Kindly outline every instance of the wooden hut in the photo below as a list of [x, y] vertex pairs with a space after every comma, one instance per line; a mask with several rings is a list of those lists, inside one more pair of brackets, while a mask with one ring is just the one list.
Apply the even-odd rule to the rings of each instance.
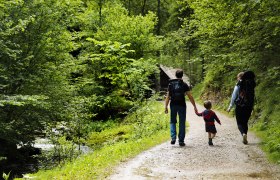
[[[177, 69], [171, 68], [173, 67], [168, 67], [161, 65], [159, 66], [160, 70], [160, 91], [166, 92], [168, 87], [169, 80], [172, 79], [176, 79], [175, 73]], [[188, 76], [185, 75], [187, 74], [184, 74], [182, 80], [183, 78], [183, 81], [187, 83], [189, 86], [190, 84], [190, 82]]]

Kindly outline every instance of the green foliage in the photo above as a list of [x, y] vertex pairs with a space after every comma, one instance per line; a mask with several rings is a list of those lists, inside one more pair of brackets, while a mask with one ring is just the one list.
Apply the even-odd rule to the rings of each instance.
[[127, 76], [126, 81], [130, 91], [130, 95], [135, 99], [143, 99], [148, 91], [152, 91], [151, 90], [150, 86], [155, 82], [151, 82], [149, 79], [150, 76], [155, 74], [157, 75], [159, 70], [158, 69], [156, 65], [155, 66], [156, 62], [154, 59], [140, 59], [132, 62], [130, 65], [124, 72]]
[[278, 132], [279, 126], [278, 113], [279, 109], [277, 104], [279, 104], [279, 63], [279, 45], [279, 17], [280, 5], [279, 1], [254, 1], [242, 2], [238, 1], [194, 0], [187, 0], [194, 11], [191, 20], [185, 18], [185, 29], [189, 30], [190, 27], [193, 32], [193, 37], [199, 44], [196, 56], [203, 57], [204, 61], [203, 66], [207, 72], [204, 80], [202, 84], [203, 86], [202, 98], [212, 99], [221, 103], [225, 110], [228, 105], [229, 101], [236, 79], [236, 75], [241, 71], [249, 69], [254, 71], [257, 75], [256, 102], [252, 123], [257, 124], [257, 130], [261, 133], [266, 151], [274, 157], [275, 161], [279, 161], [279, 136], [273, 132]]
[[107, 145], [113, 144], [119, 141], [123, 141], [124, 140], [129, 139], [130, 134], [133, 132], [133, 127], [128, 125], [123, 125], [118, 127], [106, 129], [100, 132], [92, 132], [89, 134], [89, 138], [87, 140], [87, 144], [92, 147], [96, 149]]
[[[102, 28], [98, 29], [94, 36], [96, 39], [115, 42], [115, 41], [120, 42], [123, 44], [130, 44], [130, 49], [135, 51], [135, 53], [131, 54], [130, 57], [137, 59], [141, 58], [151, 53], [155, 53], [156, 50], [158, 50], [158, 44], [157, 40], [153, 34], [153, 30], [156, 22], [156, 17], [154, 13], [150, 12], [144, 16], [128, 16], [127, 11], [120, 5], [113, 6], [109, 6], [104, 9], [104, 22]], [[119, 19], [116, 22], [116, 17]]]
[[154, 65], [154, 61], [151, 59], [142, 59], [136, 60], [128, 57], [135, 51], [129, 49], [131, 44], [123, 44], [119, 42], [105, 41], [99, 41], [88, 37], [88, 41], [92, 42], [92, 43], [80, 58], [82, 62], [80, 68], [82, 71], [84, 77], [78, 81], [80, 88], [80, 95], [86, 95], [88, 98], [94, 94], [96, 95], [91, 106], [91, 112], [97, 114], [96, 118], [108, 118], [108, 115], [119, 114], [124, 112], [133, 106], [133, 100], [145, 97], [146, 91], [150, 90], [150, 82], [148, 81], [148, 77], [156, 72], [157, 67]]
[[58, 166], [61, 167], [67, 162], [74, 160], [80, 153], [77, 149], [76, 145], [71, 141], [68, 140], [67, 141], [65, 136], [59, 136], [61, 137], [52, 138], [51, 141], [54, 146], [50, 151], [47, 151], [43, 152], [43, 154], [38, 157], [40, 162], [40, 165], [42, 169], [51, 169]]
[[257, 99], [257, 103], [255, 107], [254, 113], [255, 125], [254, 129], [260, 136], [263, 140], [262, 146], [267, 153], [268, 153], [271, 160], [280, 164], [280, 155], [279, 151], [280, 143], [279, 133], [280, 127], [279, 123], [280, 109], [278, 105], [280, 102], [279, 96], [280, 90], [279, 67], [275, 67], [271, 69], [265, 74], [262, 74], [263, 78], [259, 83], [256, 93]]
[[[172, 31], [167, 32], [165, 37], [163, 41], [163, 48], [160, 59], [160, 63], [173, 67], [178, 68], [182, 68], [187, 75], [190, 79], [190, 83], [193, 85], [202, 80], [205, 76], [204, 57], [201, 53], [199, 47], [198, 49], [199, 43], [198, 38], [194, 34], [197, 30], [189, 24], [194, 19], [193, 15], [194, 11], [191, 7], [189, 1], [176, 1], [172, 2], [173, 8], [171, 15], [169, 19], [169, 23], [167, 23], [167, 26], [174, 26], [174, 21], [176, 28]], [[176, 26], [176, 22], [178, 23]]]
[[121, 85], [125, 78], [125, 74], [123, 72], [127, 67], [129, 62], [133, 60], [126, 57], [127, 53], [131, 53], [134, 51], [128, 50], [127, 51], [127, 47], [129, 47], [129, 44], [122, 44], [118, 42], [111, 43], [113, 42], [109, 41], [98, 41], [94, 39], [89, 38], [88, 40], [94, 44], [94, 51], [100, 53], [94, 53], [89, 55], [90, 60], [89, 64], [92, 66], [88, 66], [88, 71], [94, 72], [96, 77], [94, 81], [100, 82], [101, 85], [107, 88], [107, 91], [113, 90], [117, 85], [117, 87]]
[[179, 29], [178, 31], [172, 32], [169, 34], [167, 34], [164, 40], [163, 48], [163, 52], [161, 54], [161, 60], [160, 58], [161, 63], [165, 64], [172, 67], [176, 66], [177, 67], [186, 67], [188, 54], [187, 52], [188, 48], [186, 44], [187, 42], [185, 35], [185, 33], [183, 29]]
[[169, 137], [169, 116], [164, 114], [162, 102], [148, 102], [147, 106], [145, 102], [142, 108], [126, 117], [124, 121], [119, 124], [114, 123], [112, 121], [103, 126], [98, 122], [99, 129], [102, 131], [89, 134], [88, 142], [96, 145], [107, 144], [99, 149], [95, 149], [92, 153], [82, 156], [72, 162], [67, 163], [65, 166], [46, 171], [41, 171], [31, 176], [40, 179], [103, 179], [109, 175], [114, 167], [120, 162], [135, 156], [139, 153], [155, 145], [167, 140]]
[[[92, 1], [76, 0], [5, 0], [0, 0], [0, 107], [1, 138], [8, 140], [12, 148], [18, 144], [30, 144], [44, 129], [62, 125], [70, 129], [66, 136], [72, 140], [67, 141], [60, 136], [54, 137], [61, 148], [59, 151], [68, 154], [72, 142], [78, 143], [87, 143], [95, 147], [106, 149], [102, 155], [93, 154], [90, 158], [96, 158], [99, 167], [108, 167], [106, 163], [98, 162], [99, 157], [109, 163], [112, 150], [111, 146], [116, 145], [116, 161], [122, 159], [124, 154], [134, 151], [133, 143], [150, 142], [142, 139], [166, 129], [166, 125], [154, 116], [152, 107], [140, 108], [144, 99], [152, 92], [151, 87], [153, 83], [150, 79], [158, 74], [156, 63], [161, 63], [184, 70], [191, 79], [191, 83], [200, 83], [195, 92], [203, 99], [211, 99], [224, 108], [228, 105], [229, 98], [236, 80], [237, 73], [247, 69], [253, 70], [257, 76], [257, 85], [256, 92], [257, 100], [253, 121], [267, 143], [264, 143], [265, 149], [279, 159], [278, 115], [279, 93], [279, 46], [280, 2], [276, 0], [253, 1], [203, 0], [128, 1], [116, 0], [109, 1], [99, 0]], [[84, 171], [93, 171], [87, 165], [80, 177], [87, 177]], [[119, 120], [126, 116], [126, 120], [119, 125]], [[100, 172], [94, 172], [94, 177], [99, 178]], [[124, 144], [128, 145], [127, 149], [120, 149]], [[101, 123], [97, 120], [109, 120], [114, 120]], [[135, 113], [128, 116], [129, 111]], [[155, 119], [152, 124], [149, 119]], [[69, 175], [72, 179], [78, 177]], [[85, 158], [87, 162], [92, 160]]]
[[130, 1], [124, 0], [120, 0], [120, 1], [127, 10], [129, 15], [131, 16], [140, 15], [144, 16], [150, 13], [150, 12], [154, 12], [157, 16], [158, 21], [157, 21], [155, 31], [157, 35], [165, 34], [164, 33], [169, 30], [170, 24], [166, 25], [170, 16], [172, 16], [173, 11], [172, 10], [174, 2], [175, 1], [169, 0], [148, 0], [150, 1], [144, 0], [128, 0]]
[[7, 174], [3, 173], [2, 177], [3, 177], [4, 180], [8, 180], [10, 176], [10, 172]]
[[157, 112], [158, 106], [158, 102], [149, 102], [147, 106], [145, 102], [139, 102], [135, 111], [131, 114], [129, 114], [121, 124], [111, 125], [112, 127], [102, 128], [97, 131], [90, 133], [87, 142], [87, 144], [93, 147], [99, 148], [108, 145], [113, 144], [119, 141], [126, 141], [142, 139], [142, 138], [151, 136], [161, 130], [168, 128], [168, 124], [163, 124], [161, 118], [156, 118], [158, 113], [158, 117], [162, 117], [162, 112]]
[[15, 144], [29, 144], [34, 140], [35, 136], [41, 133], [48, 122], [59, 121], [68, 113], [66, 105], [71, 97], [72, 89], [68, 82], [68, 74], [71, 68], [71, 58], [68, 53], [71, 48], [71, 38], [70, 34], [67, 30], [67, 25], [71, 18], [65, 19], [69, 14], [69, 7], [65, 1], [59, 1], [47, 0], [43, 2], [35, 0], [27, 1], [1, 1], [1, 8], [0, 39], [1, 45], [0, 60], [0, 111], [1, 137]]
[[[52, 160], [55, 155], [61, 162], [70, 158], [66, 155], [73, 152], [72, 143], [80, 143], [85, 142], [85, 138], [96, 128], [91, 124], [91, 120], [106, 120], [111, 117], [125, 117], [130, 108], [137, 105], [134, 101], [144, 99], [152, 83], [149, 78], [155, 74], [157, 68], [154, 57], [161, 46], [160, 40], [153, 35], [154, 28], [157, 20], [155, 13], [150, 12], [142, 16], [130, 16], [118, 1], [105, 1], [43, 0], [28, 0], [26, 1], [0, 1], [0, 14], [1, 18], [0, 27], [0, 46], [1, 50], [0, 55], [0, 124], [2, 128], [0, 132], [2, 138], [9, 141], [12, 147], [16, 147], [16, 144], [25, 145], [31, 145], [37, 135], [41, 135], [47, 130], [62, 125], [69, 130], [61, 137], [52, 135], [48, 130], [46, 136], [51, 138], [56, 145], [57, 149], [45, 158]], [[128, 132], [131, 128], [115, 130], [117, 132]], [[116, 21], [117, 16], [120, 20]], [[67, 140], [63, 136], [67, 136]]]

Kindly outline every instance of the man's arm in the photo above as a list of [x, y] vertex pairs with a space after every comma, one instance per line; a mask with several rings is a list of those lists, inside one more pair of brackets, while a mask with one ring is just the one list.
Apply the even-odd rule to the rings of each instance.
[[169, 91], [168, 90], [165, 100], [165, 112], [167, 115], [168, 111], [168, 107], [170, 99]]
[[197, 114], [195, 115], [202, 116], [203, 116], [203, 113], [194, 112]]
[[194, 98], [193, 97], [191, 93], [191, 91], [187, 91], [186, 93], [189, 99], [193, 106], [196, 113], [198, 112], [197, 109]]

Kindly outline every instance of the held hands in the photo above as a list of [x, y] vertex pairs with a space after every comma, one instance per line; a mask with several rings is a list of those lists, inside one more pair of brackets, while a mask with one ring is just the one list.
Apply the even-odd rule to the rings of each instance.
[[194, 107], [195, 114], [198, 115], [198, 111], [196, 107]]
[[198, 111], [196, 107], [194, 107], [194, 110], [197, 115], [198, 113]]

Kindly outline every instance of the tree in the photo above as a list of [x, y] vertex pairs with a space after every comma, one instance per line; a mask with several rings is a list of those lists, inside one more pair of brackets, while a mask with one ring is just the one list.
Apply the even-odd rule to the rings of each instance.
[[0, 36], [1, 48], [4, 50], [0, 52], [0, 69], [1, 73], [0, 82], [0, 110], [1, 138], [13, 144], [18, 144], [23, 145], [30, 144], [35, 139], [36, 135], [42, 133], [47, 123], [63, 120], [64, 116], [68, 113], [66, 107], [72, 92], [72, 89], [68, 82], [68, 74], [71, 67], [71, 55], [68, 53], [71, 49], [70, 35], [66, 29], [70, 20], [69, 4], [63, 1], [47, 0], [43, 2], [35, 0], [30, 0], [26, 1], [1, 1], [1, 20], [0, 27], [1, 31]]
[[[144, 56], [153, 55], [160, 46], [158, 39], [154, 37], [153, 31], [155, 26], [156, 16], [152, 13], [146, 14], [146, 16], [128, 16], [128, 11], [118, 4], [113, 5], [107, 7], [109, 8], [104, 9], [104, 24], [93, 36], [98, 40], [107, 40], [120, 42], [124, 44], [131, 43], [130, 48], [135, 51], [132, 58], [137, 59], [144, 57]], [[116, 17], [118, 17], [118, 21], [115, 20]]]
[[[84, 100], [84, 106], [88, 111], [84, 115], [94, 120], [105, 120], [110, 117], [115, 117], [122, 116], [130, 108], [131, 108], [136, 100], [143, 98], [150, 89], [151, 82], [148, 77], [155, 73], [157, 68], [154, 64], [153, 56], [160, 46], [158, 39], [154, 37], [153, 32], [156, 21], [156, 17], [152, 12], [143, 16], [129, 16], [127, 11], [118, 1], [102, 1], [102, 26], [100, 26], [98, 21], [99, 17], [98, 8], [100, 7], [96, 1], [86, 3], [85, 8], [73, 25], [73, 37], [74, 49], [71, 53], [75, 58], [75, 68], [71, 74], [73, 85], [76, 89], [78, 99]], [[118, 16], [118, 21], [115, 20]]]

